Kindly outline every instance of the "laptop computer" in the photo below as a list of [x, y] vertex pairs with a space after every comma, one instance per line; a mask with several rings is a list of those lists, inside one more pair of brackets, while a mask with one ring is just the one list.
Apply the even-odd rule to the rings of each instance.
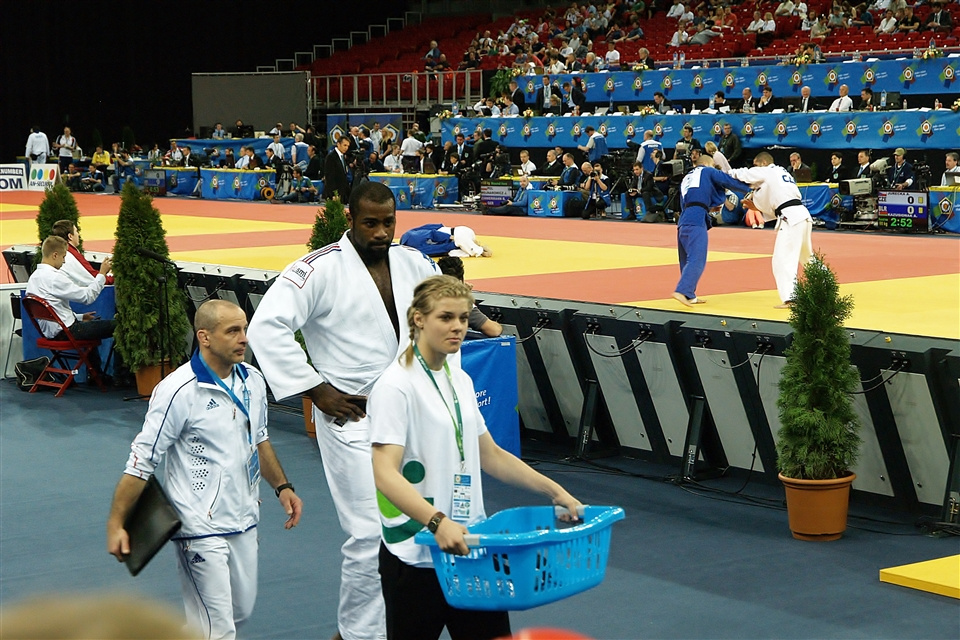
[[796, 183], [807, 183], [812, 182], [812, 170], [809, 168], [802, 168], [795, 170], [793, 176]]
[[625, 105], [619, 105], [617, 108], [618, 111], [623, 114], [628, 115], [631, 113], [629, 106]]
[[524, 175], [522, 168], [519, 166], [515, 165], [513, 166], [512, 167], [512, 175], [515, 177], [519, 177], [523, 175]]
[[602, 116], [607, 114], [608, 109], [609, 108], [605, 107], [600, 106], [602, 107], [596, 107], [594, 113], [595, 116]]

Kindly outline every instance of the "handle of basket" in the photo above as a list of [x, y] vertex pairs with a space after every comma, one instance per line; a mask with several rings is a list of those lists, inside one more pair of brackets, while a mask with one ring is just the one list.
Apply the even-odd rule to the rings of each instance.
[[481, 546], [480, 541], [480, 534], [464, 534], [463, 538], [465, 544], [469, 547], [477, 547]]
[[[555, 513], [555, 517], [559, 519], [563, 516], [567, 516], [571, 515], [569, 510], [564, 507], [559, 505], [554, 506]], [[582, 519], [585, 513], [585, 509], [586, 505], [580, 504], [577, 509], [577, 517]]]

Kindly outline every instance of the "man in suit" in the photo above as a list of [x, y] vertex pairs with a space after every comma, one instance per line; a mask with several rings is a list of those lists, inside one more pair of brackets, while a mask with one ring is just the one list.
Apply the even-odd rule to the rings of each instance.
[[466, 144], [464, 133], [460, 132], [455, 137], [455, 142], [454, 147], [452, 150], [457, 154], [459, 162], [470, 162], [472, 159], [472, 148]]
[[811, 91], [810, 87], [805, 85], [801, 89], [801, 95], [796, 104], [797, 111], [802, 112], [806, 112], [815, 110], [816, 106], [811, 96]]
[[551, 105], [552, 107], [551, 96], [556, 95], [560, 95], [560, 87], [554, 84], [551, 84], [549, 75], [544, 75], [542, 81], [542, 86], [537, 90], [534, 108], [541, 114], [552, 112]]
[[577, 167], [573, 156], [570, 152], [563, 155], [564, 168], [559, 179], [559, 185], [563, 187], [575, 188], [581, 182], [581, 175], [580, 171]]
[[509, 83], [509, 87], [510, 91], [509, 96], [513, 103], [518, 109], [521, 114], [526, 108], [525, 96], [523, 91], [519, 89], [518, 84], [515, 80]]
[[739, 137], [734, 131], [731, 123], [728, 122], [723, 124], [723, 134], [719, 145], [719, 149], [731, 166], [738, 166], [740, 157], [742, 154], [742, 144]]
[[795, 181], [800, 182], [809, 181], [809, 175], [804, 181], [797, 178], [798, 174], [809, 173], [811, 167], [803, 162], [801, 156], [798, 152], [792, 152], [789, 157], [789, 166], [787, 169], [787, 173], [794, 177]]
[[199, 167], [201, 163], [199, 157], [193, 154], [190, 147], [185, 146], [181, 148], [182, 154], [182, 163], [184, 167]]
[[[482, 131], [483, 139], [474, 145], [474, 149], [473, 160], [482, 160], [486, 163], [490, 159], [490, 155], [496, 151], [497, 143], [492, 140], [492, 130], [488, 128]], [[484, 175], [489, 177], [489, 172], [484, 168]], [[492, 163], [484, 166], [490, 166], [492, 170]]]
[[673, 108], [672, 103], [667, 99], [663, 93], [658, 91], [654, 93], [654, 109], [660, 114], [665, 114]]
[[851, 178], [850, 173], [845, 165], [843, 165], [843, 158], [842, 153], [838, 151], [834, 151], [831, 155], [831, 171], [829, 179], [829, 182], [836, 183]]
[[862, 89], [860, 94], [861, 100], [856, 110], [867, 111], [876, 111], [877, 105], [874, 101], [874, 94], [871, 88], [867, 87]]
[[546, 153], [546, 162], [539, 170], [536, 174], [541, 176], [558, 177], [563, 173], [563, 165], [557, 158], [557, 152], [553, 149], [548, 149]]
[[871, 152], [868, 150], [860, 150], [858, 154], [858, 160], [859, 166], [857, 172], [856, 178], [869, 178], [871, 174], [870, 166], [871, 162]]
[[756, 106], [756, 113], [770, 113], [779, 107], [778, 100], [774, 97], [772, 87], [769, 85], [763, 85], [761, 97]]
[[637, 202], [640, 196], [643, 185], [643, 167], [641, 163], [635, 162], [632, 168], [632, 175], [627, 183], [626, 200], [626, 209], [623, 216], [624, 220], [637, 220]]
[[307, 154], [309, 159], [307, 167], [304, 171], [304, 175], [311, 180], [323, 180], [323, 172], [324, 160], [319, 154], [315, 145], [309, 145], [308, 147]]
[[944, 10], [944, 4], [943, 0], [939, 0], [931, 3], [931, 10], [924, 23], [924, 30], [945, 31], [949, 32], [952, 28], [952, 21], [950, 12]]
[[756, 113], [757, 100], [752, 96], [752, 91], [749, 87], [745, 87], [742, 91], [742, 98], [739, 110], [742, 113]]
[[338, 140], [335, 147], [327, 156], [324, 163], [324, 184], [323, 199], [328, 200], [338, 195], [341, 202], [349, 202], [350, 186], [347, 173], [347, 160], [346, 156], [350, 147], [350, 136], [342, 135]]

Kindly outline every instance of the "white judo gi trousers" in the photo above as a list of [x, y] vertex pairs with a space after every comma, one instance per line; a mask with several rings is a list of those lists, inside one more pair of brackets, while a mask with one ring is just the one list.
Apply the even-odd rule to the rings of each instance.
[[778, 221], [776, 239], [772, 257], [772, 269], [780, 299], [785, 303], [793, 299], [799, 266], [807, 263], [813, 255], [812, 242], [812, 219], [807, 209], [802, 205], [785, 208]]
[[379, 550], [381, 539], [381, 526], [376, 497], [376, 490], [372, 468], [368, 418], [338, 426], [331, 417], [314, 408], [313, 413], [326, 481], [336, 508], [341, 527], [348, 537], [341, 549], [343, 555], [338, 613], [339, 631], [344, 640], [373, 640], [386, 638], [385, 613], [379, 574]]
[[185, 610], [188, 625], [213, 640], [237, 638], [237, 629], [252, 615], [257, 593], [258, 555], [258, 533], [255, 527], [243, 533], [225, 536], [213, 536], [177, 541], [178, 565]]

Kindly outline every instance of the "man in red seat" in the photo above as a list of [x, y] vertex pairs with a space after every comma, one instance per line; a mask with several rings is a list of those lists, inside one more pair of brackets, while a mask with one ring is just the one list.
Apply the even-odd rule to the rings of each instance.
[[[86, 259], [77, 247], [80, 240], [78, 229], [71, 220], [59, 220], [52, 227], [51, 234], [62, 238], [67, 241], [67, 255], [60, 272], [65, 274], [76, 284], [81, 287], [87, 286], [100, 273]], [[112, 275], [105, 275], [105, 285], [111, 285], [115, 282]]]
[[[85, 287], [78, 286], [61, 270], [68, 252], [68, 242], [59, 236], [51, 235], [42, 244], [42, 261], [29, 279], [26, 288], [26, 293], [42, 298], [50, 305], [74, 337], [79, 340], [105, 339], [112, 336], [114, 328], [114, 320], [98, 320], [95, 313], [89, 312], [82, 315], [76, 314], [69, 306], [69, 302], [78, 302], [82, 304], [90, 304], [95, 301], [104, 287], [106, 274], [111, 270], [112, 262], [110, 258], [105, 258], [96, 277]], [[58, 324], [50, 321], [38, 320], [44, 336], [56, 340], [65, 338]]]

